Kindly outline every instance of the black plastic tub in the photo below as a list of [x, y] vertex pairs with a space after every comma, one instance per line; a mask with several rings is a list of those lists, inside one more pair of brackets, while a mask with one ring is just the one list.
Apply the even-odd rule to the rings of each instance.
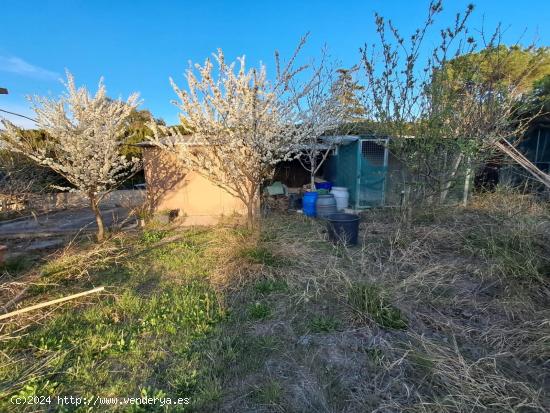
[[327, 223], [327, 227], [330, 240], [335, 243], [342, 243], [346, 245], [357, 245], [358, 241], [359, 217], [353, 214], [341, 213], [334, 213], [336, 214], [331, 214], [326, 217]]

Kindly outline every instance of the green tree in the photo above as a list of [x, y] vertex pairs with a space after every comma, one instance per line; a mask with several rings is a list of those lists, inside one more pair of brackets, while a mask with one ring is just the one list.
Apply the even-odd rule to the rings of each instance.
[[550, 75], [550, 47], [539, 47], [541, 48], [499, 45], [493, 47], [489, 47], [478, 52], [466, 54], [455, 58], [446, 63], [444, 67], [446, 80], [458, 87], [470, 83], [492, 83], [495, 89], [504, 88], [513, 88], [519, 93], [529, 93], [535, 84], [546, 76]]
[[542, 125], [546, 126], [550, 126], [550, 73], [534, 82], [532, 91], [524, 98], [526, 102], [523, 107], [525, 109], [518, 114], [518, 118], [531, 118], [531, 127], [534, 127]]
[[354, 122], [364, 120], [366, 112], [365, 108], [360, 99], [360, 93], [364, 90], [364, 86], [360, 85], [353, 75], [358, 69], [357, 65], [349, 69], [342, 68], [335, 70], [338, 74], [338, 78], [332, 87], [332, 94], [337, 97], [341, 104], [346, 108], [344, 118], [344, 122]]
[[147, 141], [147, 136], [151, 136], [152, 132], [147, 126], [147, 122], [154, 120], [157, 124], [165, 125], [164, 121], [160, 119], [154, 119], [150, 111], [148, 110], [140, 110], [134, 109], [126, 121], [126, 129], [124, 132], [123, 137], [125, 142], [121, 152], [124, 155], [129, 159], [133, 157], [141, 159], [142, 156], [141, 149], [134, 144]]

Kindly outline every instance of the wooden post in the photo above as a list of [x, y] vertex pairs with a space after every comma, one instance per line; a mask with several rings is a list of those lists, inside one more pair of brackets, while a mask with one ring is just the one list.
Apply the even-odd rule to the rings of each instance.
[[468, 158], [467, 161], [467, 167], [465, 177], [464, 189], [463, 196], [463, 200], [462, 205], [464, 208], [467, 207], [468, 200], [470, 188], [471, 174], [471, 169], [470, 158]]

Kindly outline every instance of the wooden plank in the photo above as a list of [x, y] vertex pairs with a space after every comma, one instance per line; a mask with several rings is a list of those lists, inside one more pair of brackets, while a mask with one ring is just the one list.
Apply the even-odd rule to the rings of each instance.
[[14, 316], [45, 307], [56, 304], [71, 300], [94, 293], [99, 292], [104, 290], [104, 287], [96, 287], [94, 289], [79, 293], [56, 299], [41, 303], [28, 307], [17, 310], [6, 314], [0, 315], [0, 320], [6, 319]]

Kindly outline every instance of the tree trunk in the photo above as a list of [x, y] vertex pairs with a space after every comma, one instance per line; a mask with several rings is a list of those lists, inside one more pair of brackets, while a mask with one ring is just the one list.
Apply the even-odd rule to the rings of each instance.
[[97, 237], [97, 241], [100, 242], [104, 240], [104, 234], [105, 232], [104, 227], [104, 223], [100, 212], [98, 203], [99, 203], [95, 195], [93, 194], [89, 194], [89, 196], [91, 208], [94, 213], [96, 219], [97, 227], [98, 225]]
[[316, 160], [317, 152], [314, 152], [314, 155], [311, 156], [311, 167], [310, 172], [311, 170], [310, 181], [310, 190], [313, 191], [315, 190], [315, 177], [317, 169], [317, 165]]
[[407, 185], [402, 193], [401, 204], [401, 221], [405, 226], [406, 228], [410, 228], [412, 225], [412, 218], [413, 208], [411, 196], [411, 188]]
[[470, 185], [472, 169], [471, 165], [470, 158], [467, 158], [467, 167], [465, 179], [463, 196], [463, 200], [462, 204], [464, 208], [466, 208], [468, 203], [468, 199], [470, 190]]
[[253, 229], [255, 225], [255, 214], [256, 202], [255, 198], [251, 198], [253, 199], [249, 199], [246, 206], [247, 206], [247, 228], [249, 229]]
[[464, 153], [459, 153], [453, 164], [451, 173], [447, 181], [445, 182], [443, 190], [441, 193], [440, 198], [440, 204], [443, 204], [445, 201], [452, 183], [452, 182], [455, 178], [464, 155], [462, 154]]

